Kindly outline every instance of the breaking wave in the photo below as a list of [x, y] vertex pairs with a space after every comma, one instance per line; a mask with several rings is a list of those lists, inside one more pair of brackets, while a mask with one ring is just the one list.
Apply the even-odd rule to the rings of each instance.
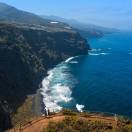
[[109, 55], [111, 53], [100, 53], [100, 55]]
[[[107, 55], [111, 53], [107, 53], [103, 52], [105, 50], [98, 48], [100, 49], [95, 49], [89, 50], [89, 53], [88, 54], [92, 56]], [[112, 48], [107, 48], [110, 50]]]
[[65, 63], [68, 63], [74, 59], [80, 56], [74, 56], [76, 57], [71, 57], [66, 60], [65, 59]]
[[77, 61], [72, 61], [69, 63], [73, 64], [77, 64], [79, 62]]
[[105, 53], [101, 52], [103, 53], [90, 53], [88, 54], [94, 56], [103, 55], [109, 55], [111, 53]]
[[65, 62], [67, 63], [71, 61], [71, 60], [75, 58], [73, 57], [68, 58]]
[[85, 106], [83, 105], [76, 104], [76, 107], [79, 112], [83, 112], [83, 110]]
[[44, 78], [42, 82], [41, 93], [43, 97], [44, 109], [48, 109], [52, 112], [58, 112], [63, 109], [62, 104], [65, 104], [70, 102], [71, 100], [72, 102], [72, 89], [76, 82], [77, 82], [74, 78], [70, 72], [70, 66], [68, 65], [69, 64], [64, 62], [58, 65], [47, 73], [49, 75], [45, 78]]
[[88, 51], [95, 52], [101, 51], [103, 50], [99, 48], [97, 49], [92, 49]]
[[89, 53], [89, 55], [96, 56], [101, 55], [98, 53]]

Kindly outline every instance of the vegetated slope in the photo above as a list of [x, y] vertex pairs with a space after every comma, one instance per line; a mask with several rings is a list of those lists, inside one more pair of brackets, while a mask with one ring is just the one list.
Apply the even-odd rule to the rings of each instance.
[[17, 108], [22, 104], [27, 94], [31, 94], [35, 92], [43, 77], [46, 75], [46, 71], [53, 66], [69, 57], [78, 55], [87, 54], [89, 47], [85, 39], [84, 39], [75, 31], [71, 29], [70, 30], [57, 26], [46, 26], [34, 25], [18, 24], [0, 23], [0, 128], [5, 129], [11, 126], [10, 117], [11, 113], [14, 113]]
[[[117, 30], [109, 28], [107, 28], [90, 24], [87, 24], [79, 22], [73, 19], [66, 19], [55, 16], [47, 16], [43, 15], [41, 16], [35, 15], [35, 14], [20, 10], [16, 8], [6, 4], [0, 2], [0, 21], [16, 23], [22, 23], [29, 24], [42, 25], [55, 26], [68, 27], [68, 24], [73, 27], [84, 36], [95, 37], [102, 37], [105, 33], [109, 33], [117, 31]], [[59, 21], [58, 23], [54, 24], [51, 23], [51, 21]]]
[[[87, 117], [81, 116], [78, 114], [74, 116], [70, 115], [58, 115], [52, 116], [48, 118], [42, 118], [42, 117], [36, 121], [34, 120], [28, 124], [22, 127], [23, 131], [24, 132], [30, 132], [28, 131], [37, 132], [35, 131], [40, 132], [56, 132], [60, 131], [61, 132], [73, 132], [71, 131], [77, 132], [75, 131], [79, 132], [82, 131], [86, 132], [88, 131], [92, 132], [92, 130], [100, 131], [105, 132], [101, 129], [104, 129], [111, 130], [112, 128], [115, 124], [114, 118], [97, 116], [91, 116]], [[68, 128], [69, 126], [69, 130]]]
[[[57, 114], [55, 114], [51, 113], [51, 115], [47, 117], [42, 117], [42, 116], [28, 121], [27, 123], [21, 124], [21, 131], [26, 132], [31, 132], [29, 131], [36, 132], [131, 132], [132, 130], [132, 122], [130, 119], [119, 116], [106, 115], [94, 113], [87, 113], [85, 112], [79, 113], [69, 110], [63, 110], [63, 111]], [[15, 129], [16, 131], [20, 131], [20, 127], [16, 126], [14, 129], [10, 129], [9, 132], [13, 132], [14, 130]]]
[[109, 28], [104, 27], [95, 25], [93, 24], [89, 24], [77, 21], [78, 20], [71, 19], [67, 19], [56, 16], [50, 15], [52, 16], [41, 15], [42, 18], [47, 19], [54, 21], [56, 21], [63, 22], [68, 24], [74, 28], [79, 32], [85, 37], [88, 37], [89, 35], [89, 39], [91, 37], [101, 37], [105, 34], [115, 32], [119, 31], [117, 29]]
[[44, 24], [48, 22], [48, 20], [45, 20], [38, 16], [31, 13], [30, 13], [23, 11], [19, 10], [16, 8], [8, 5], [4, 3], [1, 3], [0, 1], [0, 20], [14, 22], [26, 23], [33, 24], [31, 23], [38, 24]]
[[[74, 116], [69, 116], [59, 121], [54, 121], [49, 122], [48, 127], [40, 131], [45, 132], [59, 132], [57, 131], [64, 132], [132, 132], [132, 122], [130, 120], [118, 119], [118, 121], [113, 120], [109, 118], [109, 119], [106, 117], [101, 117], [105, 119], [102, 119], [98, 117], [92, 118], [90, 120], [90, 116], [89, 118], [83, 117], [79, 117], [81, 118]], [[23, 132], [27, 132], [29, 131], [25, 131]]]
[[54, 24], [50, 23], [51, 21], [52, 20], [45, 19], [35, 14], [21, 10], [18, 9], [14, 7], [7, 4], [3, 3], [0, 2], [0, 21], [14, 23], [30, 24], [37, 25], [49, 26], [53, 26], [57, 27], [58, 26], [60, 27], [69, 26], [65, 23], [58, 23]]

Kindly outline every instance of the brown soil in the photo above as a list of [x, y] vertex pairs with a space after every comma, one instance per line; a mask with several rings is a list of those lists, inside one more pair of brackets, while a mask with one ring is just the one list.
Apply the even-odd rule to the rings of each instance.
[[[54, 116], [45, 117], [41, 117], [34, 119], [26, 124], [24, 125], [19, 125], [15, 130], [15, 128], [8, 131], [9, 132], [15, 132], [13, 131], [18, 132], [40, 132], [45, 128], [46, 128], [49, 122], [54, 121], [52, 122], [57, 122], [61, 121], [66, 117], [68, 116], [66, 115], [58, 114]], [[117, 125], [116, 124], [116, 121], [114, 117], [106, 117], [98, 115], [90, 115], [89, 117], [85, 117], [78, 115], [77, 117], [84, 120], [97, 121], [102, 121], [106, 123], [111, 124], [113, 126]]]

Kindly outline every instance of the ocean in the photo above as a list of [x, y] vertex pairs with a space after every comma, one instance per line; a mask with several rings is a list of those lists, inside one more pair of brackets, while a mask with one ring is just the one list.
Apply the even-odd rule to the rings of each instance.
[[47, 109], [50, 109], [50, 111], [59, 111], [64, 108], [76, 110], [81, 112], [84, 111], [97, 112], [110, 113], [132, 117], [132, 32], [118, 32], [116, 33], [107, 34], [100, 38], [92, 39], [88, 40], [92, 49], [88, 55], [72, 57], [63, 62], [59, 64], [48, 72], [48, 76], [43, 79], [42, 84], [41, 92], [43, 96], [43, 101]]

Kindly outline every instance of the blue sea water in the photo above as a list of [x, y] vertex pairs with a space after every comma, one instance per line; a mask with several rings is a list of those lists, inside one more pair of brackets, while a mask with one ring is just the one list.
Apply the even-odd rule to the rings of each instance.
[[54, 111], [60, 110], [63, 108], [69, 108], [81, 111], [81, 110], [114, 113], [127, 116], [132, 117], [132, 32], [119, 32], [105, 35], [101, 38], [88, 40], [92, 48], [88, 55], [82, 56], [78, 56], [67, 60], [58, 65], [53, 69], [49, 71], [49, 75], [43, 80], [42, 84], [43, 84], [41, 89], [44, 97], [43, 100], [47, 108], [51, 109]]

